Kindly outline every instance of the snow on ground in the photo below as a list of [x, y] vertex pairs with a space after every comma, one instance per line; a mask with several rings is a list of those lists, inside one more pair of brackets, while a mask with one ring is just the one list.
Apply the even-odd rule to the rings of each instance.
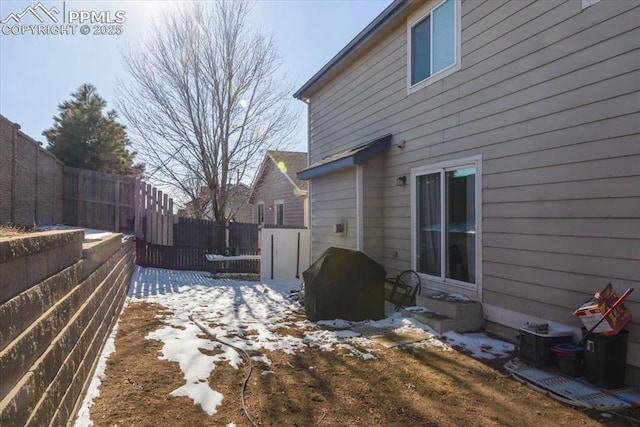
[[[398, 312], [391, 312], [387, 318], [376, 321], [354, 322], [338, 319], [313, 323], [306, 320], [295, 320], [294, 314], [302, 312], [301, 304], [289, 298], [291, 291], [299, 289], [299, 284], [271, 284], [215, 278], [205, 272], [164, 270], [164, 269], [136, 267], [129, 286], [129, 300], [142, 300], [164, 306], [174, 314], [162, 319], [166, 326], [147, 335], [147, 339], [161, 340], [164, 344], [160, 358], [178, 362], [185, 378], [185, 384], [171, 393], [175, 396], [187, 396], [209, 414], [215, 413], [224, 396], [210, 387], [208, 380], [211, 372], [218, 364], [227, 363], [237, 369], [245, 363], [238, 352], [226, 344], [248, 351], [270, 351], [279, 350], [292, 354], [312, 347], [328, 352], [340, 347], [355, 357], [371, 359], [376, 357], [374, 341], [350, 329], [354, 327], [380, 328], [396, 332], [410, 329], [423, 330], [429, 333], [429, 339], [411, 345], [437, 347], [447, 351], [456, 346], [469, 350], [476, 357], [485, 358], [504, 357], [508, 351], [513, 351], [514, 345], [491, 339], [482, 334], [460, 334], [448, 331], [442, 338], [427, 326]], [[271, 362], [266, 356], [257, 356], [253, 353], [252, 360], [268, 367]], [[190, 316], [218, 340], [208, 339], [189, 316]], [[291, 332], [301, 330], [304, 336], [292, 335]], [[272, 372], [267, 369], [260, 372], [267, 376]]]
[[[38, 230], [42, 231], [61, 230], [84, 230], [84, 241], [96, 241], [101, 240], [114, 234], [114, 232], [102, 230], [87, 228], [64, 225], [62, 224], [46, 226], [48, 225], [38, 227]], [[125, 235], [124, 234], [123, 239], [131, 236]]]
[[474, 358], [483, 359], [492, 359], [506, 357], [515, 349], [514, 345], [509, 343], [490, 338], [482, 333], [470, 333], [462, 334], [452, 331], [448, 331], [443, 334], [447, 342], [470, 352]]

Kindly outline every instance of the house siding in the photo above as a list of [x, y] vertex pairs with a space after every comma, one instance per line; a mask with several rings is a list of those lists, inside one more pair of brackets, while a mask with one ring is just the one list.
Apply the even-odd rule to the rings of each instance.
[[381, 264], [384, 264], [384, 236], [382, 202], [383, 170], [382, 156], [378, 155], [369, 160], [368, 164], [362, 168], [363, 182], [363, 193], [362, 197], [363, 205], [363, 252], [373, 259]]
[[[329, 247], [336, 247], [357, 250], [357, 210], [356, 167], [350, 167], [327, 175], [317, 177], [313, 179], [312, 204], [312, 216], [311, 220], [312, 234], [311, 248], [312, 252], [312, 262], [318, 258]], [[334, 233], [334, 225], [342, 221], [347, 221], [347, 231], [345, 236]]]
[[239, 208], [234, 216], [234, 221], [241, 223], [253, 223], [253, 208], [248, 203]]
[[[579, 323], [570, 313], [589, 296], [611, 282], [620, 293], [624, 288], [640, 286], [640, 146], [640, 3], [621, 1], [602, 1], [583, 10], [580, 0], [561, 2], [492, 1], [482, 2], [468, 0], [461, 3], [462, 23], [461, 70], [409, 95], [406, 88], [406, 20], [400, 20], [387, 36], [352, 61], [351, 65], [310, 97], [310, 162], [388, 133], [395, 135], [391, 149], [381, 157], [382, 176], [378, 182], [382, 196], [382, 260], [389, 275], [411, 267], [411, 185], [395, 186], [396, 176], [409, 175], [412, 168], [447, 160], [482, 155], [482, 294], [476, 295], [485, 305], [577, 327]], [[635, 320], [630, 326], [629, 364], [640, 367], [640, 327]], [[633, 293], [625, 303], [640, 320], [640, 299]], [[324, 177], [313, 180], [313, 187], [330, 189], [337, 183]], [[506, 323], [487, 311], [489, 322]], [[314, 194], [312, 212], [319, 208]], [[406, 141], [403, 149], [396, 146], [399, 141]]]
[[296, 197], [293, 186], [280, 171], [269, 161], [263, 180], [259, 185], [255, 195], [252, 198], [253, 202], [252, 207], [252, 218], [254, 223], [258, 223], [257, 210], [257, 204], [264, 201], [264, 217], [265, 225], [272, 225], [276, 224], [276, 212], [274, 202], [281, 200], [284, 202], [284, 226], [291, 227], [304, 227], [304, 200], [306, 196], [302, 196]]

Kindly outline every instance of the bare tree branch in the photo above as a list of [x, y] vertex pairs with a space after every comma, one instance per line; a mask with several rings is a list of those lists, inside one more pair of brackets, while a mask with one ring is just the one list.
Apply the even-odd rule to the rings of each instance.
[[287, 101], [293, 88], [283, 86], [276, 76], [280, 63], [273, 38], [249, 31], [247, 20], [250, 9], [247, 1], [221, 0], [214, 2], [192, 2], [166, 15], [161, 25], [154, 25], [152, 35], [135, 50], [123, 54], [133, 83], [119, 82], [119, 110], [129, 123], [134, 146], [147, 163], [148, 173], [161, 183], [170, 185], [180, 192], [184, 200], [193, 202], [202, 197], [200, 188], [206, 187], [210, 195], [207, 201], [215, 220], [226, 221], [235, 213], [226, 205], [238, 193], [234, 188], [258, 166], [263, 150], [285, 148], [298, 122]]

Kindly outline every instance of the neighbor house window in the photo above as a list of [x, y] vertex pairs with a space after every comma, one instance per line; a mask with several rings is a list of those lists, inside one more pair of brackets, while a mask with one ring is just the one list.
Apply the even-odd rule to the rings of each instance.
[[479, 219], [477, 198], [479, 186], [478, 177], [478, 158], [467, 162], [417, 168], [412, 172], [413, 184], [413, 211], [415, 236], [414, 257], [416, 271], [432, 277], [437, 280], [451, 282], [469, 286], [477, 284], [476, 269], [478, 262], [478, 244], [477, 240]]
[[408, 70], [409, 88], [413, 87], [422, 82], [426, 82], [432, 77], [452, 68], [457, 62], [458, 46], [459, 40], [457, 18], [459, 7], [456, 0], [446, 0], [437, 4], [436, 6], [408, 21], [408, 55], [409, 59]]
[[284, 225], [284, 202], [282, 201], [277, 201], [274, 203], [275, 211], [275, 225], [282, 226]]
[[264, 204], [263, 202], [259, 202], [257, 206], [257, 223], [260, 224], [264, 224]]

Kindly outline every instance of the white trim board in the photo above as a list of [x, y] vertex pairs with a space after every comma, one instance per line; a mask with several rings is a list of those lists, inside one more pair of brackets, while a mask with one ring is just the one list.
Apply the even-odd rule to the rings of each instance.
[[356, 250], [363, 251], [364, 241], [364, 230], [363, 225], [364, 219], [364, 198], [363, 175], [363, 165], [356, 165]]

